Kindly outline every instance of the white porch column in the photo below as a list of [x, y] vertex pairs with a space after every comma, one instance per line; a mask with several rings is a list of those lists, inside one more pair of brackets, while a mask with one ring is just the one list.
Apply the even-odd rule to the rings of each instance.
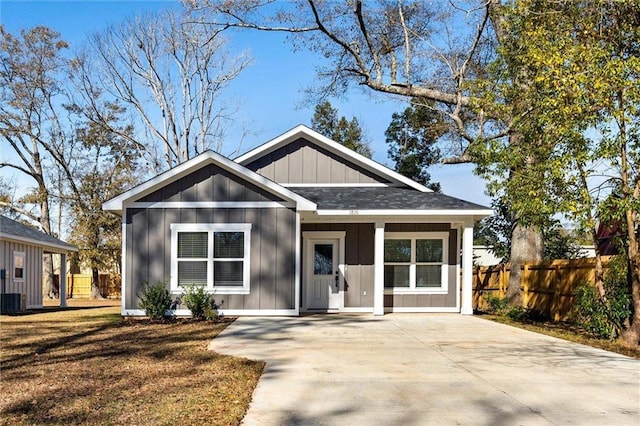
[[66, 296], [67, 271], [67, 265], [66, 267], [67, 257], [66, 253], [61, 253], [60, 256], [61, 260], [60, 269], [60, 279], [59, 285], [60, 303], [60, 307], [67, 307]]
[[462, 277], [461, 312], [461, 314], [472, 315], [473, 313], [472, 300], [473, 256], [473, 222], [466, 222], [464, 225], [462, 240], [462, 266], [463, 270]]
[[374, 246], [374, 309], [373, 311], [374, 315], [384, 315], [384, 232], [385, 222], [375, 223]]

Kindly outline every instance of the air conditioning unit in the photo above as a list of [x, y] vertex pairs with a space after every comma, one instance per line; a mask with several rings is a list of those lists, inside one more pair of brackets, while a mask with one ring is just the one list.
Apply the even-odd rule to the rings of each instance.
[[2, 313], [21, 312], [25, 310], [26, 306], [26, 295], [18, 293], [5, 293], [0, 295], [0, 305]]

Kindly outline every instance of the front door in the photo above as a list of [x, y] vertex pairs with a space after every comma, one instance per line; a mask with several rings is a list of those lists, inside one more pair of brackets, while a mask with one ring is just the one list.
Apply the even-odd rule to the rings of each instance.
[[308, 240], [307, 246], [307, 260], [305, 264], [306, 274], [306, 283], [305, 290], [306, 308], [310, 310], [329, 311], [334, 310], [338, 310], [340, 306], [340, 288], [342, 280], [340, 275], [339, 264], [339, 239], [314, 239]]

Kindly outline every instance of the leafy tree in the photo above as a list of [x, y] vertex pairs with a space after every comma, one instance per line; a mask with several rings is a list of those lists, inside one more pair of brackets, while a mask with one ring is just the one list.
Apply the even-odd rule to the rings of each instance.
[[[363, 87], [392, 96], [427, 100], [446, 119], [454, 138], [450, 138], [443, 163], [454, 164], [464, 162], [489, 163], [501, 160], [486, 154], [475, 146], [502, 144], [524, 147], [535, 135], [523, 135], [520, 119], [528, 112], [527, 98], [515, 96], [531, 83], [522, 64], [510, 62], [505, 72], [498, 73], [491, 67], [501, 46], [509, 43], [510, 34], [505, 27], [506, 23], [505, 7], [500, 0], [489, 0], [466, 10], [458, 4], [442, 2], [372, 0], [338, 3], [309, 0], [292, 2], [277, 9], [270, 1], [214, 0], [192, 0], [186, 2], [194, 12], [205, 10], [219, 13], [221, 18], [201, 17], [199, 21], [213, 29], [233, 27], [258, 30], [287, 31], [292, 35], [294, 47], [308, 49], [327, 59], [327, 66], [318, 70], [318, 90], [323, 96], [343, 93], [351, 86]], [[513, 303], [520, 303], [519, 266], [523, 261], [542, 259], [542, 237], [538, 224], [541, 215], [530, 215], [531, 211], [513, 208], [515, 225], [511, 238], [512, 244], [511, 258], [515, 272], [511, 277], [508, 296]], [[543, 191], [543, 181], [525, 178], [536, 161], [526, 155], [526, 149], [522, 149], [521, 162], [512, 169], [513, 178], [528, 182], [534, 196]]]
[[338, 111], [328, 101], [315, 105], [314, 114], [311, 121], [311, 127], [318, 132], [368, 158], [371, 158], [372, 154], [370, 146], [364, 139], [363, 131], [356, 117], [353, 117], [350, 121], [344, 116], [338, 117]]
[[[102, 209], [103, 203], [134, 185], [138, 177], [136, 171], [138, 163], [134, 146], [119, 135], [132, 130], [130, 126], [122, 126], [120, 117], [125, 111], [116, 104], [108, 104], [102, 117], [109, 117], [110, 124], [108, 129], [90, 121], [77, 129], [76, 137], [82, 144], [84, 152], [74, 177], [76, 183], [75, 190], [69, 195], [71, 210], [72, 228], [70, 241], [79, 247], [79, 260], [92, 269], [91, 298], [101, 298], [99, 283], [99, 273], [100, 269], [119, 270], [121, 250], [121, 218]], [[119, 133], [114, 133], [110, 129], [120, 125]]]
[[[640, 204], [640, 179], [638, 167], [640, 163], [640, 84], [640, 6], [637, 2], [619, 1], [578, 1], [544, 2], [522, 0], [511, 3], [504, 13], [505, 28], [511, 34], [510, 42], [502, 46], [495, 69], [521, 68], [530, 82], [518, 93], [511, 94], [527, 100], [527, 113], [520, 118], [522, 132], [528, 140], [526, 148], [532, 173], [526, 179], [514, 180], [508, 175], [518, 157], [524, 156], [517, 146], [483, 146], [485, 155], [501, 158], [484, 172], [501, 178], [494, 183], [503, 187], [515, 204], [525, 209], [564, 213], [591, 234], [596, 246], [598, 220], [606, 223], [620, 221], [626, 234], [624, 244], [627, 251], [629, 286], [632, 299], [632, 313], [621, 334], [623, 341], [632, 346], [640, 345], [640, 244], [638, 236]], [[609, 304], [600, 257], [598, 252], [597, 283], [598, 297], [605, 308]], [[544, 182], [544, 191], [532, 195], [529, 180]]]
[[[504, 202], [503, 199], [497, 198], [492, 204], [495, 215], [484, 219], [478, 224], [477, 232], [474, 238], [475, 243], [492, 247], [491, 252], [505, 263], [510, 262], [511, 244], [510, 239], [514, 225], [508, 203]], [[560, 222], [557, 218], [553, 218], [541, 226], [544, 244], [543, 260], [564, 259], [574, 259], [580, 257], [580, 247], [574, 235], [562, 228]]]
[[[225, 88], [251, 63], [245, 55], [231, 56], [226, 49], [226, 40], [220, 31], [210, 32], [191, 22], [189, 17], [177, 11], [169, 10], [156, 14], [134, 17], [90, 37], [86, 51], [79, 57], [77, 74], [81, 85], [89, 89], [89, 93], [100, 92], [121, 103], [136, 120], [137, 134], [118, 133], [122, 137], [134, 143], [154, 174], [181, 163], [208, 149], [221, 150], [225, 128], [234, 113], [234, 108], [222, 95]], [[95, 122], [108, 127], [110, 123], [95, 110], [89, 117]], [[88, 95], [83, 103], [91, 104], [94, 96]], [[115, 134], [120, 131], [116, 128], [110, 128]]]
[[418, 100], [401, 113], [393, 113], [391, 122], [385, 133], [389, 156], [394, 162], [396, 171], [430, 188], [436, 192], [440, 192], [440, 184], [436, 182], [430, 182], [429, 166], [437, 163], [440, 158], [440, 151], [436, 144], [438, 140], [448, 131], [448, 127], [437, 112], [425, 105], [424, 101]]

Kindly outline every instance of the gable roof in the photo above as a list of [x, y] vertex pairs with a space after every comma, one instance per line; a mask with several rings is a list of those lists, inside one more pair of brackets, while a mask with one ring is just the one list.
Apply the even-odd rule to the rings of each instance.
[[33, 245], [41, 246], [47, 252], [62, 253], [70, 251], [78, 252], [78, 248], [52, 236], [45, 234], [31, 227], [18, 222], [4, 216], [0, 215], [0, 239], [10, 240]]
[[425, 193], [411, 188], [387, 187], [366, 187], [362, 188], [350, 187], [297, 187], [291, 189], [299, 194], [316, 203], [318, 207], [318, 214], [352, 214], [356, 212], [360, 214], [389, 215], [407, 214], [416, 215], [432, 214], [443, 215], [457, 215], [490, 216], [492, 212], [491, 208], [435, 192]]
[[352, 162], [373, 173], [390, 181], [402, 184], [421, 192], [432, 192], [432, 190], [376, 162], [338, 143], [303, 125], [298, 126], [264, 144], [259, 146], [235, 159], [236, 162], [244, 166], [267, 155], [272, 152], [298, 139], [302, 138], [342, 157], [347, 159]]
[[143, 197], [179, 179], [208, 164], [214, 164], [225, 170], [285, 199], [295, 202], [298, 210], [303, 211], [312, 211], [316, 209], [316, 205], [303, 197], [227, 158], [215, 152], [208, 150], [197, 156], [111, 199], [103, 204], [103, 209], [120, 213], [126, 203]]

